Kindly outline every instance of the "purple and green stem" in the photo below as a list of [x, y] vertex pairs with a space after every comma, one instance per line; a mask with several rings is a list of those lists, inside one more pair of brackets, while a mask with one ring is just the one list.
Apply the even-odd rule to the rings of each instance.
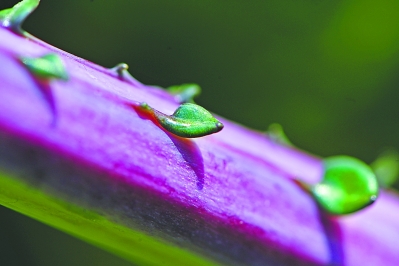
[[[224, 124], [224, 129], [216, 134], [194, 139], [181, 138], [162, 129], [137, 108], [137, 103], [144, 102], [164, 114], [172, 114], [179, 106], [174, 96], [158, 88], [144, 85], [136, 81], [128, 82], [110, 70], [69, 54], [37, 40], [4, 28], [0, 28], [0, 187], [0, 204], [60, 229], [139, 264], [189, 265], [336, 265], [399, 265], [399, 198], [396, 193], [381, 191], [377, 202], [368, 208], [347, 216], [335, 217], [321, 211], [315, 199], [293, 181], [299, 179], [309, 184], [319, 184], [325, 176], [325, 165], [322, 159], [290, 147], [279, 144], [264, 135], [218, 117], [214, 118]], [[53, 77], [44, 86], [32, 70], [21, 62], [20, 58], [39, 58], [48, 54], [54, 54], [61, 59], [69, 78], [66, 82]]]

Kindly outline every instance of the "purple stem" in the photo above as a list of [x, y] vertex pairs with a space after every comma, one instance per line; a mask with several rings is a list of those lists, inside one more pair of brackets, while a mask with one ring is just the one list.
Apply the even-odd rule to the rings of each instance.
[[[0, 167], [14, 173], [37, 187], [45, 188], [62, 198], [100, 212], [113, 220], [159, 237], [227, 265], [386, 265], [399, 265], [399, 200], [396, 194], [383, 191], [375, 204], [358, 213], [343, 217], [330, 217], [320, 212], [314, 200], [291, 180], [297, 177], [307, 182], [317, 182], [323, 173], [321, 159], [292, 148], [276, 144], [264, 135], [223, 119], [225, 127], [220, 133], [197, 139], [183, 139], [169, 134], [131, 107], [131, 103], [144, 101], [161, 112], [171, 114], [178, 106], [173, 97], [161, 90], [137, 82], [131, 83], [121, 81], [109, 70], [50, 46], [40, 41], [21, 37], [5, 29], [0, 30]], [[66, 66], [70, 78], [69, 82], [53, 81], [46, 87], [38, 82], [17, 59], [18, 56], [40, 56], [49, 52], [59, 53]]]

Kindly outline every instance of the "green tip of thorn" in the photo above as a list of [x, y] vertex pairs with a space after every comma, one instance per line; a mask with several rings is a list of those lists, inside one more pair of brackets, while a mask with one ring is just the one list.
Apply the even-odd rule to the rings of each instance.
[[36, 9], [40, 2], [40, 0], [23, 0], [15, 5], [14, 7], [0, 11], [0, 25], [4, 27], [8, 28], [15, 32], [20, 33], [24, 33], [21, 28], [22, 23], [23, 23], [28, 16]]

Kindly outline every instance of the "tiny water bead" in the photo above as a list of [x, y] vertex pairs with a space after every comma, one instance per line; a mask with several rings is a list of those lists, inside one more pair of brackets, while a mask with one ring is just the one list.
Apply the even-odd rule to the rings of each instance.
[[325, 173], [322, 181], [314, 185], [309, 186], [309, 190], [315, 198], [319, 205], [329, 213], [337, 215], [342, 215], [352, 213], [360, 210], [370, 205], [377, 199], [378, 193], [378, 185], [375, 174], [369, 166], [363, 162], [355, 158], [347, 156], [333, 156], [323, 160]]
[[188, 84], [184, 84], [171, 86], [166, 89], [168, 92], [175, 96], [176, 101], [180, 103], [194, 103], [194, 98], [200, 95], [201, 93], [201, 88], [198, 84], [190, 83]]
[[36, 9], [40, 2], [40, 0], [23, 0], [15, 5], [14, 7], [0, 11], [0, 24], [4, 27], [8, 28], [15, 32], [23, 34], [24, 33], [21, 28], [21, 26], [25, 19]]
[[224, 128], [223, 124], [219, 121], [208, 111], [204, 108], [198, 105], [191, 103], [185, 103], [180, 105], [172, 115], [167, 115], [160, 112], [156, 110], [151, 107], [146, 103], [141, 103], [140, 108], [154, 115], [155, 118], [164, 129], [171, 133], [181, 137], [188, 138], [195, 138], [200, 137], [219, 132]]
[[56, 54], [51, 53], [40, 57], [20, 57], [21, 62], [26, 66], [31, 73], [40, 79], [46, 79], [44, 80], [53, 79], [68, 80], [68, 75], [64, 65], [60, 57]]

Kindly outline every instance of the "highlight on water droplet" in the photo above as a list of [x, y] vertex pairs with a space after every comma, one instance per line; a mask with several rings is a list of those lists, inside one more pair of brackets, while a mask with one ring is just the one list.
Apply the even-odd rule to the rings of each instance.
[[8, 28], [17, 33], [24, 34], [26, 33], [21, 29], [22, 24], [29, 15], [36, 9], [40, 2], [40, 0], [23, 0], [15, 5], [14, 7], [0, 11], [0, 25], [4, 27]]
[[66, 81], [68, 80], [68, 75], [64, 65], [62, 61], [58, 55], [53, 53], [49, 53], [40, 57], [25, 57], [23, 56], [19, 58], [20, 60], [27, 68], [33, 75], [40, 79], [46, 80], [53, 79], [58, 79]]
[[180, 103], [194, 103], [194, 98], [200, 95], [201, 93], [201, 88], [198, 84], [190, 83], [188, 84], [184, 84], [171, 86], [165, 89], [168, 91], [168, 92], [175, 96], [175, 100]]
[[141, 103], [138, 107], [143, 111], [151, 113], [163, 129], [175, 135], [185, 138], [195, 138], [204, 136], [219, 132], [223, 129], [224, 125], [214, 117], [211, 113], [201, 106], [191, 103], [185, 103], [180, 105], [172, 115], [167, 115], [154, 109], [146, 103]]
[[308, 185], [308, 189], [322, 208], [331, 214], [340, 215], [352, 213], [360, 210], [372, 204], [377, 198], [379, 189], [375, 174], [369, 166], [363, 162], [355, 158], [348, 156], [333, 156], [323, 160], [324, 166], [324, 175], [322, 181], [313, 185]]

